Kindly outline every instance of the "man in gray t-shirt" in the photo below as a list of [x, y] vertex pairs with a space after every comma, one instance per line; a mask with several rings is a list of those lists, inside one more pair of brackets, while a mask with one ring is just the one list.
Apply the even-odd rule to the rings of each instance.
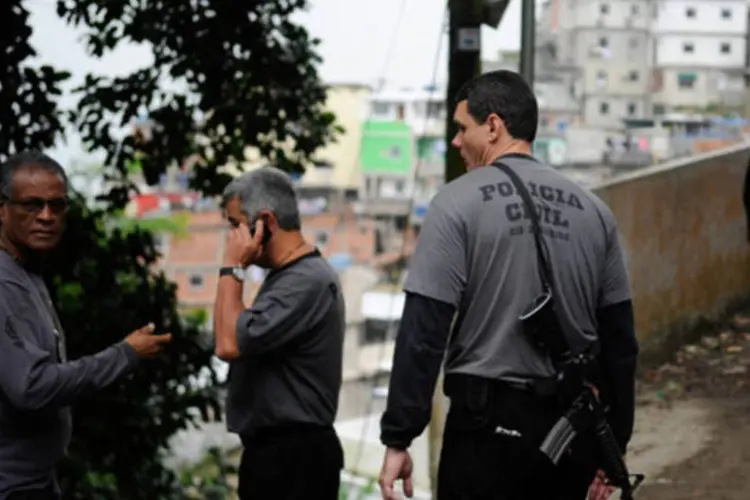
[[453, 142], [467, 163], [469, 172], [445, 186], [431, 202], [403, 288], [407, 296], [396, 347], [387, 408], [382, 420], [382, 442], [388, 447], [381, 477], [384, 498], [393, 498], [393, 481], [400, 477], [410, 489], [411, 460], [406, 449], [429, 421], [431, 397], [445, 350], [446, 393], [452, 398], [441, 458], [438, 499], [469, 498], [583, 498], [599, 467], [593, 456], [593, 443], [581, 438], [574, 446], [573, 455], [541, 481], [533, 481], [537, 448], [562, 411], [555, 398], [545, 398], [526, 390], [530, 381], [550, 379], [555, 374], [549, 360], [539, 354], [522, 332], [518, 317], [542, 290], [530, 218], [509, 176], [491, 163], [503, 162], [521, 178], [537, 208], [555, 284], [555, 296], [568, 339], [574, 348], [583, 349], [598, 341], [601, 346], [602, 386], [611, 409], [609, 416], [623, 453], [632, 432], [635, 357], [638, 350], [634, 334], [629, 282], [613, 214], [601, 200], [550, 167], [536, 161], [530, 153], [537, 126], [537, 105], [531, 90], [516, 73], [501, 71], [483, 75], [468, 83], [458, 96], [455, 117], [459, 130]]

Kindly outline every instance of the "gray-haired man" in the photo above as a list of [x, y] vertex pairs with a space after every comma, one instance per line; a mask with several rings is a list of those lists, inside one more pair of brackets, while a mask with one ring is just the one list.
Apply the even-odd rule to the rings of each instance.
[[[341, 384], [342, 356], [345, 325], [345, 307], [337, 274], [316, 249], [303, 239], [296, 193], [288, 176], [278, 169], [267, 167], [247, 173], [231, 182], [224, 191], [223, 206], [230, 227], [214, 310], [215, 345], [217, 357], [230, 362], [227, 416], [229, 430], [241, 436], [244, 448], [239, 477], [240, 499], [307, 499], [312, 495], [320, 500], [337, 499], [344, 453], [333, 427]], [[242, 304], [244, 271], [251, 263], [270, 270], [251, 307]]]

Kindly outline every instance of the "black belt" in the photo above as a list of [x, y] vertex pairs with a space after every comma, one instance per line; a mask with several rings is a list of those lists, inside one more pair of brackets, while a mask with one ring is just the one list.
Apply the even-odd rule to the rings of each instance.
[[333, 425], [327, 425], [297, 422], [290, 422], [254, 428], [240, 435], [241, 441], [245, 447], [262, 444], [271, 440], [277, 439], [281, 437], [300, 437], [328, 432], [335, 432]]
[[558, 395], [558, 381], [554, 378], [519, 380], [501, 380], [465, 374], [450, 374], [445, 377], [444, 387], [446, 395], [452, 399], [464, 399], [470, 395], [486, 391], [493, 394], [499, 394], [510, 391], [526, 393], [543, 398], [550, 398]]

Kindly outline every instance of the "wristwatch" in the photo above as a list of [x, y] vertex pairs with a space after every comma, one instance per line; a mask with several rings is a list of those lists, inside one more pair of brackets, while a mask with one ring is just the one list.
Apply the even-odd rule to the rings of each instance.
[[239, 266], [233, 267], [224, 267], [220, 268], [219, 277], [228, 275], [233, 277], [240, 282], [244, 282], [246, 278], [245, 269]]

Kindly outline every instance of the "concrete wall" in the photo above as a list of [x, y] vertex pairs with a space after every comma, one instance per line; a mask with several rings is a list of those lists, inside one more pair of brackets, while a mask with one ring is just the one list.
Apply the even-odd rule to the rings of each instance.
[[674, 332], [701, 317], [720, 313], [734, 301], [750, 295], [750, 245], [747, 241], [746, 219], [742, 199], [745, 172], [750, 154], [750, 145], [745, 144], [645, 169], [599, 186], [594, 190], [612, 209], [617, 219], [624, 242], [633, 289], [637, 329], [644, 346], [644, 354], [653, 354], [666, 338], [665, 333]]

